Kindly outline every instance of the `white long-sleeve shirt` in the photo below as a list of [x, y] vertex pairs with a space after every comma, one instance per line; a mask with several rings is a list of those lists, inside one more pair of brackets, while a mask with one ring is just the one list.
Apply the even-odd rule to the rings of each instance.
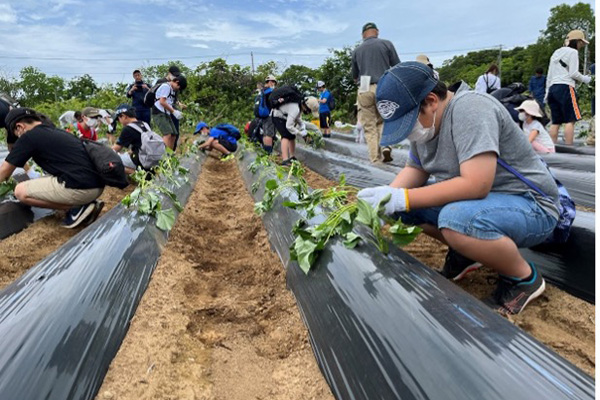
[[501, 81], [499, 77], [491, 73], [487, 73], [480, 76], [477, 81], [475, 87], [475, 91], [479, 93], [487, 93], [488, 86], [491, 89], [501, 89]]
[[282, 105], [277, 109], [273, 109], [273, 117], [276, 117], [286, 119], [286, 127], [289, 132], [294, 135], [298, 135], [301, 134], [302, 126], [301, 112], [298, 103], [291, 102]]
[[[575, 88], [576, 81], [588, 84], [591, 80], [591, 77], [583, 75], [579, 71], [579, 57], [578, 52], [576, 49], [569, 47], [561, 47], [555, 51], [551, 57], [548, 69], [548, 73], [546, 83], [546, 95], [547, 97], [550, 86], [557, 84], [565, 84]], [[565, 66], [561, 65], [560, 61], [567, 65]]]

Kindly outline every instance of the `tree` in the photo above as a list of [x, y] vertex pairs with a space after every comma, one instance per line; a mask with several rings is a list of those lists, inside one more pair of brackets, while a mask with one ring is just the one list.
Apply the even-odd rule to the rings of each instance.
[[340, 118], [354, 120], [354, 112], [357, 94], [357, 86], [352, 77], [351, 71], [352, 59], [352, 53], [356, 46], [354, 47], [345, 46], [342, 50], [329, 49], [333, 56], [328, 57], [319, 69], [319, 78], [324, 81], [336, 100], [336, 108], [333, 112], [333, 118]]
[[64, 79], [57, 76], [49, 77], [38, 69], [34, 67], [29, 66], [21, 69], [20, 74], [21, 81], [17, 83], [20, 90], [18, 100], [22, 106], [33, 107], [37, 104], [44, 102], [63, 100], [64, 95], [64, 90], [65, 84]]
[[69, 97], [75, 97], [84, 100], [91, 98], [94, 93], [99, 89], [90, 75], [86, 74], [84, 76], [78, 77], [73, 78], [68, 84], [68, 88], [67, 93]]
[[305, 66], [299, 65], [290, 65], [281, 75], [279, 85], [294, 85], [299, 88], [300, 91], [306, 94], [314, 94], [317, 81], [317, 71]]

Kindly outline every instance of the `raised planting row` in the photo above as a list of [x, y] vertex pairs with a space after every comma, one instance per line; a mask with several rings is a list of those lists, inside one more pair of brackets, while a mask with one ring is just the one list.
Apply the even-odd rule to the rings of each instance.
[[[595, 162], [594, 157], [569, 154], [552, 154], [543, 157], [550, 166], [557, 179], [560, 180], [567, 189], [576, 204], [586, 207], [595, 208]], [[366, 145], [355, 143], [345, 140], [325, 139], [324, 150], [359, 159], [365, 162], [368, 160], [368, 153]], [[392, 154], [393, 160], [390, 164], [377, 165], [378, 168], [397, 174], [401, 168], [405, 165], [409, 155], [408, 149], [393, 149]], [[583, 170], [575, 167], [580, 167], [584, 168]]]
[[[278, 192], [276, 197], [271, 197], [275, 186], [284, 187], [282, 174], [260, 173], [266, 163], [258, 161], [253, 151], [242, 150], [239, 166], [247, 186], [257, 201], [257, 209], [264, 211], [263, 220], [273, 247], [279, 255], [286, 270], [288, 285], [296, 298], [298, 307], [308, 328], [316, 359], [334, 395], [340, 399], [487, 399], [594, 399], [594, 380], [577, 368], [438, 274], [395, 246], [390, 245], [386, 255], [381, 251], [376, 239], [367, 228], [356, 224], [353, 233], [360, 238], [354, 244], [333, 236], [311, 262], [312, 267], [306, 274], [294, 259], [300, 260], [297, 234], [303, 235], [326, 218], [318, 208], [312, 209], [316, 216], [307, 221], [308, 228], [301, 230], [298, 222], [307, 218], [307, 210], [299, 206], [307, 199], [292, 187]], [[266, 200], [270, 202], [269, 210], [264, 210]]]
[[100, 386], [111, 361], [118, 350], [159, 258], [168, 234], [167, 228], [174, 222], [177, 206], [185, 203], [195, 183], [205, 155], [190, 156], [175, 165], [170, 175], [156, 178], [157, 187], [165, 187], [165, 192], [146, 193], [137, 189], [128, 198], [127, 203], [138, 207], [137, 211], [122, 206], [117, 206], [72, 238], [55, 252], [30, 269], [20, 278], [0, 292], [0, 335], [3, 345], [0, 355], [0, 399], [89, 399], [94, 397]]
[[[522, 249], [521, 252], [525, 258], [534, 261], [546, 280], [559, 287], [571, 294], [590, 302], [595, 302], [595, 245], [595, 226], [594, 221], [596, 213], [578, 211], [568, 241], [564, 245], [541, 246], [529, 249]], [[357, 162], [357, 159], [322, 150], [316, 150], [303, 146], [297, 146], [296, 151], [298, 158], [316, 172], [331, 180], [337, 180], [341, 175], [345, 175], [347, 183], [362, 188], [389, 184], [394, 178], [396, 173], [375, 167], [367, 163]]]

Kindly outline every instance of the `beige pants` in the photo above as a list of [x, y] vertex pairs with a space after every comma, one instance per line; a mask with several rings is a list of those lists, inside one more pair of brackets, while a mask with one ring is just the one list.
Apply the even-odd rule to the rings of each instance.
[[381, 148], [380, 146], [383, 124], [383, 120], [378, 111], [376, 105], [376, 99], [375, 94], [377, 86], [376, 84], [371, 84], [368, 92], [359, 92], [357, 97], [358, 107], [358, 118], [364, 127], [365, 136], [369, 154], [369, 158], [371, 162], [377, 162], [382, 160]]
[[77, 206], [87, 204], [93, 201], [101, 195], [104, 189], [103, 188], [87, 189], [74, 189], [66, 188], [64, 183], [60, 183], [56, 177], [51, 176], [47, 176], [22, 182], [21, 184], [25, 186], [27, 197], [59, 204]]

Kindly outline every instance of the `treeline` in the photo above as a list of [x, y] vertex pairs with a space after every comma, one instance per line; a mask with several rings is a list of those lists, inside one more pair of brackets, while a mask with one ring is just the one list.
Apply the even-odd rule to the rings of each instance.
[[[142, 69], [145, 81], [151, 83], [166, 75], [168, 65], [177, 64], [188, 79], [188, 87], [181, 97], [182, 102], [188, 105], [183, 125], [191, 128], [201, 119], [208, 122], [227, 121], [241, 125], [252, 117], [253, 100], [258, 86], [268, 74], [279, 76], [279, 84], [295, 84], [306, 94], [316, 94], [316, 81], [323, 80], [336, 98], [336, 108], [332, 116], [334, 120], [353, 121], [357, 87], [351, 76], [351, 55], [354, 47], [348, 46], [340, 50], [331, 50], [331, 54], [320, 67], [314, 69], [300, 65], [292, 65], [282, 70], [274, 60], [258, 66], [254, 74], [250, 68], [235, 64], [231, 65], [219, 58], [191, 68], [179, 61], [175, 61]], [[106, 84], [100, 85], [88, 74], [68, 80], [55, 76], [50, 76], [36, 68], [30, 66], [22, 69], [18, 78], [0, 78], [0, 92], [4, 92], [19, 101], [21, 105], [36, 108], [56, 120], [63, 111], [82, 109], [85, 105], [111, 109], [126, 101], [125, 90], [128, 83]], [[540, 32], [540, 36], [535, 44], [501, 51], [501, 74], [503, 86], [517, 81], [526, 84], [538, 66], [547, 69], [551, 53], [563, 44], [566, 34], [573, 29], [583, 30], [589, 38], [587, 66], [595, 61], [595, 18], [591, 5], [584, 3], [578, 3], [572, 6], [564, 4], [552, 8], [546, 29]], [[442, 80], [448, 83], [463, 80], [473, 86], [478, 76], [485, 72], [490, 63], [498, 63], [500, 49], [490, 49], [457, 56], [436, 67]], [[584, 103], [589, 101], [589, 91], [580, 90]], [[396, 47], [402, 61], [409, 61], [402, 54], [402, 48]], [[582, 51], [580, 65], [583, 69], [585, 55]]]

